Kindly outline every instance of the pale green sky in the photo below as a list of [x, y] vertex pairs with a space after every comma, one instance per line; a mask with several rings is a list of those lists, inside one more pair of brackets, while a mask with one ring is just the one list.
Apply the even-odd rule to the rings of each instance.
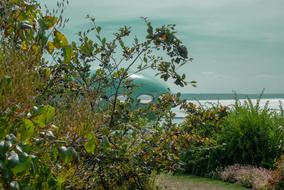
[[[138, 36], [143, 34], [145, 26], [139, 17], [143, 16], [147, 17], [156, 25], [171, 23], [177, 24], [178, 35], [189, 49], [190, 54], [195, 60], [181, 69], [181, 71], [186, 72], [189, 80], [196, 80], [199, 86], [195, 88], [189, 86], [184, 88], [177, 88], [173, 85], [169, 84], [173, 91], [201, 93], [229, 93], [234, 90], [240, 93], [258, 93], [265, 87], [267, 92], [280, 93], [284, 93], [284, 23], [284, 0], [278, 0], [173, 0], [74, 0], [70, 0], [70, 4], [67, 8], [65, 16], [70, 18], [71, 20], [65, 30], [70, 37], [76, 32], [87, 26], [87, 21], [83, 18], [88, 14], [96, 17], [98, 22], [106, 32], [106, 35], [110, 34], [123, 25], [129, 25]], [[43, 0], [40, 2], [48, 2], [50, 8], [57, 4], [55, 0]]]

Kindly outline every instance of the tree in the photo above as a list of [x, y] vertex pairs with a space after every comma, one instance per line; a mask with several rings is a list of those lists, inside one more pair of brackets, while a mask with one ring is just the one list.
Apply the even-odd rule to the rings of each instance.
[[[1, 145], [11, 141], [7, 137], [16, 137], [12, 144], [0, 151], [0, 166], [5, 168], [6, 173], [0, 173], [0, 187], [7, 188], [21, 188], [28, 187], [32, 189], [44, 188], [71, 189], [87, 188], [116, 189], [146, 189], [152, 187], [152, 176], [157, 172], [175, 170], [179, 159], [179, 149], [184, 145], [183, 141], [185, 137], [171, 121], [174, 115], [171, 111], [171, 107], [182, 102], [174, 95], [168, 94], [161, 97], [158, 103], [144, 107], [135, 110], [131, 109], [131, 96], [124, 102], [117, 101], [118, 92], [120, 88], [125, 89], [125, 93], [131, 93], [135, 88], [129, 79], [130, 69], [135, 73], [148, 69], [152, 69], [164, 80], [173, 79], [175, 84], [181, 86], [186, 86], [185, 75], [177, 73], [176, 69], [190, 61], [186, 48], [176, 36], [174, 25], [170, 25], [154, 28], [148, 20], [143, 18], [146, 24], [147, 34], [143, 42], [135, 38], [132, 45], [128, 45], [125, 40], [130, 34], [130, 28], [125, 26], [115, 33], [112, 40], [108, 40], [101, 35], [102, 28], [97, 25], [94, 18], [88, 17], [93, 24], [92, 28], [78, 33], [79, 43], [72, 42], [59, 30], [68, 22], [61, 17], [67, 1], [58, 2], [58, 11], [42, 13], [38, 3], [34, 1], [27, 2], [22, 0], [9, 1], [5, 0], [0, 5], [1, 12], [0, 21], [1, 44], [0, 59], [1, 104], [0, 121], [5, 124], [0, 136]], [[15, 153], [19, 154], [18, 146], [27, 157], [18, 165], [9, 164], [9, 158], [17, 158]], [[107, 95], [105, 90], [110, 87], [115, 87], [115, 99], [107, 101], [102, 106], [102, 99]], [[156, 114], [156, 122], [149, 123], [145, 116], [150, 113]], [[90, 64], [95, 64], [99, 67], [93, 76], [90, 72]], [[89, 37], [89, 33], [95, 33], [95, 40]], [[165, 118], [165, 122], [160, 121]]]

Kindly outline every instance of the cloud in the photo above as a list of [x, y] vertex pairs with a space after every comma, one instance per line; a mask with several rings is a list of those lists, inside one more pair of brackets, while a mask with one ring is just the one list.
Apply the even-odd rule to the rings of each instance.
[[268, 74], [262, 73], [264, 74], [259, 74], [254, 76], [255, 79], [270, 79], [274, 78], [274, 76], [270, 74]]
[[206, 72], [202, 72], [201, 74], [206, 76], [207, 77], [211, 79], [222, 79], [225, 77], [215, 72], [209, 71], [204, 71]]
[[215, 75], [217, 73], [209, 71], [206, 71], [201, 73], [204, 75]]
[[[68, 34], [75, 27], [81, 29], [86, 27], [87, 21], [83, 19], [87, 13], [96, 17], [99, 24], [110, 34], [121, 25], [131, 25], [136, 34], [142, 36], [145, 29], [144, 23], [140, 21], [139, 16], [145, 16], [158, 25], [172, 23], [177, 24], [178, 35], [182, 40], [186, 46], [190, 47], [190, 54], [194, 59], [194, 64], [185, 65], [184, 70], [190, 71], [189, 75], [199, 76], [201, 84], [208, 84], [208, 90], [212, 81], [216, 82], [215, 88], [224, 89], [247, 88], [251, 89], [253, 88], [243, 86], [249, 81], [253, 87], [263, 87], [263, 84], [258, 80], [266, 78], [267, 86], [273, 86], [273, 90], [282, 89], [280, 84], [275, 82], [275, 75], [277, 75], [279, 81], [283, 81], [284, 77], [281, 72], [284, 68], [283, 62], [284, 40], [284, 12], [283, 10], [284, 4], [283, 0], [201, 0], [118, 0], [70, 0], [70, 7], [66, 9], [67, 17], [71, 17], [71, 22], [67, 28]], [[41, 1], [56, 5], [56, 1], [43, 0]], [[252, 72], [261, 74], [251, 75]], [[233, 84], [227, 81], [235, 81]], [[223, 79], [221, 80], [211, 80], [213, 79]]]
[[113, 22], [118, 21], [127, 24], [133, 21], [139, 22], [139, 17], [144, 16], [148, 17], [152, 20], [169, 20], [177, 23], [181, 33], [190, 33], [197, 34], [201, 36], [206, 36], [236, 39], [238, 40], [261, 41], [267, 43], [275, 43], [284, 42], [284, 29], [283, 22], [284, 14], [283, 10], [284, 4], [284, 0], [273, 0], [269, 1], [261, 0], [241, 0], [237, 1], [233, 0], [204, 0], [200, 1], [194, 0], [146, 0], [142, 1], [138, 0], [103, 0], [80, 0], [82, 1], [72, 0], [67, 10], [67, 14], [76, 24], [84, 22], [83, 17], [87, 14], [94, 15], [98, 21], [107, 22]]

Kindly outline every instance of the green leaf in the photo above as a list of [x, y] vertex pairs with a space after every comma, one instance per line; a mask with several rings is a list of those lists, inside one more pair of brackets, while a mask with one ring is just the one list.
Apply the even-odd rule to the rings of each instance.
[[60, 146], [62, 147], [59, 147], [58, 152], [59, 150], [59, 156], [64, 163], [67, 164], [71, 162], [77, 154], [77, 153], [73, 147], [68, 147], [68, 148], [64, 146]]
[[101, 41], [103, 46], [105, 46], [106, 42], [106, 38], [103, 38], [102, 41]]
[[55, 108], [51, 107], [53, 106], [46, 105], [48, 106], [45, 106], [39, 110], [39, 114], [31, 120], [33, 121], [33, 122], [43, 128], [54, 116], [55, 114]]
[[96, 137], [95, 137], [91, 134], [90, 133], [87, 137], [88, 140], [84, 145], [85, 150], [90, 154], [93, 154], [97, 145], [97, 141]]
[[63, 174], [59, 174], [56, 179], [57, 179], [57, 186], [61, 187], [62, 185], [63, 183], [64, 185], [65, 180], [66, 182], [67, 177], [64, 172]]
[[148, 61], [147, 57], [145, 55], [143, 59], [146, 64]]
[[100, 26], [96, 27], [97, 34], [98, 33], [100, 33], [101, 29], [101, 27]]
[[87, 57], [93, 56], [92, 55], [94, 50], [93, 41], [86, 38], [84, 42], [80, 47], [80, 50], [83, 55]]
[[64, 58], [64, 62], [65, 64], [70, 63], [72, 57], [73, 51], [73, 50], [71, 46], [66, 46], [63, 48]]
[[23, 172], [28, 170], [30, 165], [30, 159], [28, 158], [24, 158], [20, 159], [20, 161], [16, 166], [11, 169], [11, 171], [12, 171], [14, 175], [16, 175]]
[[25, 142], [29, 140], [34, 134], [35, 129], [34, 125], [32, 121], [28, 119], [24, 119], [22, 123], [23, 123], [20, 131], [21, 140]]

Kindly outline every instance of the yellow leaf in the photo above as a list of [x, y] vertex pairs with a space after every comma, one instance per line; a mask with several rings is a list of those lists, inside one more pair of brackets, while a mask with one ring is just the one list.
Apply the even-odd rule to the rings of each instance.
[[22, 41], [21, 45], [21, 49], [24, 51], [26, 51], [28, 49], [28, 45], [26, 41]]
[[40, 50], [40, 47], [38, 45], [34, 44], [32, 46], [32, 51], [36, 54], [38, 54]]
[[135, 183], [135, 181], [134, 177], [130, 177], [129, 180], [130, 183]]
[[68, 41], [64, 34], [63, 34], [60, 32], [56, 30], [54, 33], [54, 45], [56, 48], [60, 48], [64, 47], [68, 45]]
[[55, 46], [54, 46], [53, 42], [49, 41], [48, 40], [46, 48], [49, 53], [52, 54], [54, 50]]
[[53, 16], [45, 16], [44, 18], [43, 16], [44, 23], [47, 29], [48, 29], [52, 28], [57, 22], [58, 20], [59, 19]]
[[43, 71], [44, 76], [47, 78], [49, 78], [51, 74], [51, 72], [50, 68], [44, 68]]

